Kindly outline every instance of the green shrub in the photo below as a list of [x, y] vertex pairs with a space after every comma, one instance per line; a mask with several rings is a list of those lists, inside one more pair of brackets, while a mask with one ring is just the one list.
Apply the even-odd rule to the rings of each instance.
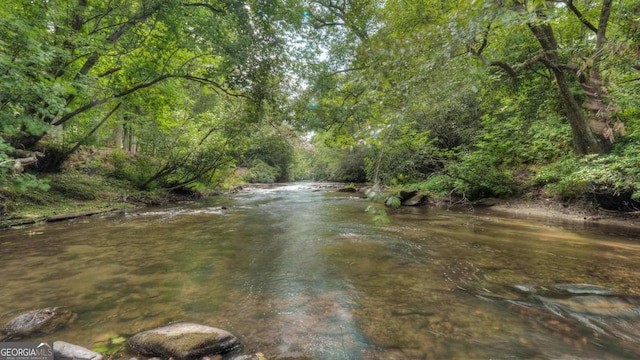
[[580, 158], [570, 157], [548, 165], [540, 169], [534, 179], [534, 184], [544, 185], [553, 194], [566, 198], [580, 198], [593, 194], [616, 197], [627, 194], [634, 200], [640, 199], [640, 149], [636, 146], [630, 145], [613, 153], [606, 155], [591, 155]]
[[455, 187], [454, 181], [451, 177], [441, 173], [437, 173], [432, 175], [425, 181], [421, 183], [417, 186], [417, 190], [422, 190], [427, 192], [436, 196], [444, 196], [450, 193]]
[[255, 160], [248, 172], [243, 176], [243, 180], [247, 182], [254, 183], [274, 183], [278, 176], [278, 172], [277, 169], [260, 160]]
[[499, 157], [479, 151], [464, 155], [460, 162], [450, 164], [446, 170], [448, 175], [452, 176], [455, 180], [454, 182], [453, 193], [459, 196], [470, 200], [474, 200], [487, 197], [505, 197], [513, 195], [517, 192], [518, 188], [516, 183], [510, 170], [504, 165]]
[[571, 156], [545, 166], [539, 169], [536, 174], [532, 179], [533, 185], [544, 185], [551, 194], [560, 196], [565, 199], [573, 199], [583, 197], [588, 190], [588, 183], [583, 181], [578, 181], [573, 176], [582, 166], [579, 160], [575, 157]]
[[357, 147], [352, 150], [345, 153], [341, 158], [336, 168], [331, 176], [332, 181], [348, 182], [363, 183], [367, 181], [367, 175], [365, 169], [365, 158], [368, 150], [362, 147]]
[[[125, 180], [137, 186], [144, 184], [156, 171], [156, 165], [152, 158], [142, 155], [138, 155], [132, 156], [123, 151], [114, 151], [108, 160], [112, 165], [112, 171], [110, 175], [115, 178]], [[153, 186], [146, 186], [149, 188], [153, 188]]]

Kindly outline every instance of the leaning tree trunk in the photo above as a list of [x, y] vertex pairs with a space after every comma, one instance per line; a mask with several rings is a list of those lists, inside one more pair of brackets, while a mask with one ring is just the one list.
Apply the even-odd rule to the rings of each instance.
[[592, 63], [591, 68], [587, 70], [587, 75], [580, 74], [580, 79], [581, 85], [586, 96], [584, 106], [589, 112], [591, 116], [590, 123], [593, 131], [604, 139], [602, 142], [605, 147], [605, 151], [609, 151], [615, 139], [614, 132], [625, 135], [624, 124], [615, 115], [615, 105], [608, 103], [609, 93], [601, 76], [599, 67], [605, 47], [607, 27], [611, 12], [612, 0], [604, 0], [602, 6], [598, 26], [596, 30], [596, 41], [594, 54], [591, 59]]
[[572, 130], [574, 150], [581, 155], [593, 153], [605, 153], [610, 147], [610, 142], [603, 136], [600, 140], [593, 132], [588, 119], [582, 109], [580, 104], [576, 99], [570, 90], [569, 82], [561, 66], [561, 62], [558, 53], [558, 46], [551, 26], [547, 23], [534, 24], [532, 23], [528, 26], [540, 44], [545, 53], [544, 65], [553, 73], [559, 92], [560, 98], [565, 109], [567, 117], [570, 123]]
[[570, 90], [569, 84], [565, 74], [562, 70], [552, 67], [551, 69], [554, 75], [559, 92], [560, 98], [565, 109], [566, 115], [569, 120], [572, 130], [573, 145], [576, 152], [581, 155], [595, 153], [606, 153], [610, 148], [604, 140], [599, 142], [592, 130], [595, 126], [591, 126], [590, 121], [586, 118], [580, 105]]

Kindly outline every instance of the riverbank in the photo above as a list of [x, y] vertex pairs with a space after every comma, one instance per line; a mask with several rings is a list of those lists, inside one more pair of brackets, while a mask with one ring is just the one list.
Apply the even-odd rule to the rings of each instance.
[[162, 205], [190, 198], [195, 194], [178, 194], [160, 190], [142, 191], [126, 181], [100, 175], [91, 175], [78, 172], [67, 172], [58, 174], [48, 174], [41, 179], [49, 186], [47, 190], [37, 188], [24, 191], [20, 191], [5, 189], [0, 190], [0, 229], [46, 222], [52, 222], [87, 216], [101, 215], [120, 212], [141, 207]]
[[[193, 199], [193, 195], [143, 191], [128, 186], [122, 183], [115, 184], [92, 177], [89, 181], [95, 185], [91, 191], [97, 192], [100, 196], [89, 196], [78, 189], [88, 185], [87, 179], [77, 175], [73, 180], [76, 190], [71, 196], [68, 191], [62, 191], [57, 184], [52, 190], [45, 192], [41, 191], [15, 195], [4, 205], [13, 210], [0, 220], [0, 229], [23, 226], [40, 223], [61, 221], [90, 216], [100, 216], [121, 213], [129, 210], [152, 206], [166, 205], [174, 202]], [[640, 213], [627, 213], [589, 208], [585, 204], [573, 203], [565, 203], [551, 198], [530, 200], [515, 198], [507, 199], [492, 199], [467, 205], [473, 208], [502, 215], [542, 220], [565, 221], [592, 224], [602, 224], [640, 229]], [[235, 187], [233, 191], [241, 191], [250, 188], [267, 188], [277, 186], [282, 184], [245, 184]], [[336, 191], [345, 191], [336, 186], [331, 186]], [[435, 206], [444, 206], [438, 199]]]
[[578, 203], [565, 203], [561, 201], [553, 199], [547, 199], [527, 200], [515, 198], [509, 199], [501, 199], [495, 200], [491, 206], [486, 207], [487, 211], [502, 215], [543, 220], [571, 222], [589, 224], [597, 224], [638, 229], [640, 230], [640, 213], [635, 212], [629, 213], [590, 208], [584, 204]]
[[[194, 198], [195, 194], [177, 194], [160, 191], [143, 191], [123, 182], [98, 176], [88, 176], [80, 174], [61, 174], [52, 176], [47, 179], [52, 185], [48, 191], [37, 190], [26, 193], [0, 194], [4, 199], [3, 205], [5, 210], [4, 217], [0, 218], [0, 229], [25, 226], [40, 223], [61, 221], [90, 216], [102, 216], [119, 213], [144, 207], [165, 205]], [[560, 221], [591, 224], [597, 224], [640, 229], [640, 213], [628, 213], [591, 208], [582, 203], [576, 202], [568, 203], [549, 197], [548, 198], [532, 199], [511, 198], [507, 199], [488, 199], [465, 205], [475, 209], [501, 215], [540, 220]], [[240, 191], [252, 188], [271, 188], [283, 184], [242, 184], [234, 187], [231, 191]], [[352, 188], [347, 184], [342, 190], [338, 184], [321, 188], [328, 191], [344, 191]], [[437, 199], [424, 206], [448, 206], [441, 200]], [[196, 196], [212, 196], [212, 194], [200, 194]], [[358, 190], [353, 186], [354, 193]]]

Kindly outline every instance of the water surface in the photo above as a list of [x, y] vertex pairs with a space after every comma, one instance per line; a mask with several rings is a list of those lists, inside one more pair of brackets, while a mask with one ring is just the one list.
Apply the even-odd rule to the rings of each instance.
[[390, 214], [391, 224], [376, 226], [364, 211], [368, 201], [350, 195], [318, 190], [313, 184], [299, 184], [270, 189], [261, 189], [104, 218], [92, 218], [0, 232], [0, 322], [25, 311], [50, 306], [65, 306], [79, 314], [74, 324], [54, 334], [26, 340], [65, 340], [91, 349], [108, 337], [125, 336], [173, 322], [189, 321], [226, 329], [241, 338], [247, 352], [261, 351], [267, 355], [300, 351], [325, 359], [631, 359], [640, 357], [640, 238], [638, 233], [610, 228], [500, 217], [480, 212], [404, 208]]

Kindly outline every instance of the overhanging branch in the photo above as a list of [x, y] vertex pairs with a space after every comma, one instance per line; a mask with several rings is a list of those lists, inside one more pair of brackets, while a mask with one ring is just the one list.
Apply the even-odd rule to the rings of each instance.
[[502, 61], [492, 61], [487, 64], [490, 66], [498, 67], [504, 70], [510, 77], [515, 78], [518, 76], [518, 72], [508, 64], [506, 62]]
[[224, 87], [220, 84], [214, 81], [209, 79], [186, 74], [163, 74], [150, 81], [139, 84], [114, 95], [100, 99], [95, 99], [84, 105], [66, 114], [56, 121], [51, 124], [54, 125], [61, 125], [74, 117], [93, 108], [119, 98], [124, 97], [139, 90], [147, 88], [167, 79], [172, 78], [180, 78], [197, 82], [204, 85], [213, 86], [213, 87], [229, 96], [246, 98], [253, 101], [252, 98], [244, 94], [234, 93]]
[[189, 7], [203, 7], [209, 10], [214, 13], [219, 14], [225, 13], [224, 12], [224, 11], [213, 6], [209, 4], [203, 3], [184, 3], [181, 5]]
[[103, 117], [95, 127], [84, 136], [82, 140], [78, 141], [76, 145], [71, 149], [65, 153], [65, 156], [75, 153], [76, 150], [91, 136], [114, 114], [119, 108], [122, 104], [120, 101], [112, 110]]
[[504, 61], [492, 61], [488, 63], [489, 66], [493, 66], [498, 67], [504, 70], [510, 77], [514, 78], [518, 76], [521, 72], [530, 67], [537, 62], [544, 62], [546, 59], [544, 52], [539, 52], [528, 59], [523, 63], [512, 66]]
[[187, 80], [194, 81], [204, 85], [212, 86], [221, 91], [227, 95], [234, 97], [240, 97], [248, 99], [253, 100], [252, 98], [244, 94], [235, 93], [224, 87], [220, 84], [212, 80], [205, 78], [189, 75], [180, 75], [175, 77], [183, 78]]
[[565, 2], [567, 6], [576, 16], [586, 27], [595, 33], [597, 33], [598, 29], [586, 19], [582, 13], [577, 9], [573, 3], [573, 0], [566, 0]]

